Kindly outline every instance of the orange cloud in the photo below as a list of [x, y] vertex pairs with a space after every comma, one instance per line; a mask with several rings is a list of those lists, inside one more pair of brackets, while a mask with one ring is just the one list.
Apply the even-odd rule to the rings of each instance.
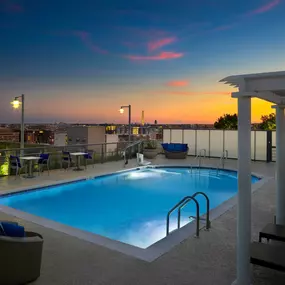
[[184, 56], [184, 54], [183, 53], [169, 52], [162, 52], [156, 55], [150, 56], [133, 55], [129, 55], [125, 56], [127, 58], [131, 60], [166, 60], [180, 58]]
[[85, 31], [73, 31], [73, 35], [74, 35], [80, 39], [84, 44], [87, 47], [91, 50], [96, 53], [105, 54], [106, 54], [109, 52], [103, 49], [102, 49], [93, 43], [91, 37], [90, 33], [89, 33]]
[[281, 0], [274, 0], [254, 10], [249, 12], [247, 15], [252, 15], [261, 14], [271, 10], [272, 9], [276, 6], [280, 4], [281, 2]]
[[167, 82], [167, 86], [174, 87], [183, 87], [188, 86], [189, 82], [188, 80], [181, 80], [179, 81], [173, 81]]
[[153, 51], [162, 47], [170, 44], [176, 41], [176, 38], [174, 37], [170, 37], [168, 38], [164, 38], [154, 41], [149, 42], [148, 45], [148, 49], [149, 51]]

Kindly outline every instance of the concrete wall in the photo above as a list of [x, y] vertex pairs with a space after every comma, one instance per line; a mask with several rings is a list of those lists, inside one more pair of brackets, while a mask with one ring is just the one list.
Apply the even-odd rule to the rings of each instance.
[[117, 149], [119, 138], [117, 134], [106, 134], [106, 143], [112, 143], [114, 144], [110, 144], [106, 145], [106, 151], [107, 155], [108, 153], [112, 154], [112, 151], [114, 154], [117, 150]]
[[[88, 127], [88, 137], [87, 144], [101, 144], [106, 142], [105, 133], [106, 133], [105, 128], [104, 126], [96, 126], [92, 127]], [[93, 145], [95, 146], [88, 146], [88, 149], [93, 150], [97, 153], [101, 153], [102, 151], [102, 146], [98, 145]], [[103, 148], [103, 151], [105, 151], [105, 148]]]
[[68, 145], [85, 144], [87, 144], [88, 138], [88, 131], [87, 127], [71, 127], [67, 129], [68, 143]]
[[64, 146], [66, 145], [66, 141], [67, 133], [55, 133], [54, 136], [54, 146]]

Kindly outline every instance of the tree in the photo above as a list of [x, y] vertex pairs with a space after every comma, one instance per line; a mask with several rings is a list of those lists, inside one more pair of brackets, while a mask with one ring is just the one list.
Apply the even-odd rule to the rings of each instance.
[[261, 121], [262, 121], [259, 126], [260, 129], [265, 130], [275, 130], [276, 128], [276, 118], [275, 113], [270, 113], [272, 114], [266, 115], [261, 116]]
[[214, 127], [217, 129], [230, 129], [235, 130], [237, 129], [237, 125], [238, 119], [237, 114], [232, 114], [234, 115], [229, 114], [225, 114], [224, 116], [219, 117], [215, 123], [214, 122]]

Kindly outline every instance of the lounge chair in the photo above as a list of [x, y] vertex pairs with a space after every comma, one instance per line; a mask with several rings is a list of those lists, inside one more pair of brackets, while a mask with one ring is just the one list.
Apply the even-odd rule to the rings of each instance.
[[285, 242], [285, 226], [276, 224], [270, 224], [272, 223], [268, 224], [263, 228], [259, 234], [259, 242], [261, 242], [263, 238], [266, 238], [268, 242], [270, 240], [282, 241], [280, 242]]
[[[0, 250], [1, 254], [0, 263], [1, 272], [0, 277], [0, 284], [13, 285], [25, 284], [36, 280], [40, 275], [41, 264], [42, 256], [43, 240], [42, 236], [36, 233], [24, 231], [24, 229], [16, 223], [10, 222], [2, 222], [1, 225], [6, 224], [6, 227], [1, 226], [2, 231], [0, 234]], [[18, 236], [15, 230], [13, 236], [13, 227], [17, 228], [18, 225]], [[6, 230], [12, 236], [4, 235]], [[10, 229], [7, 230], [7, 224], [10, 224]]]
[[184, 159], [187, 157], [188, 151], [188, 144], [172, 143], [163, 143], [162, 145], [166, 158], [173, 159]]
[[253, 264], [280, 271], [285, 271], [285, 246], [283, 245], [274, 245], [263, 243], [257, 242], [253, 242], [251, 245], [251, 253], [250, 262]]
[[146, 166], [151, 164], [151, 162], [147, 161], [144, 160], [144, 155], [140, 153], [137, 153], [137, 162], [138, 166]]

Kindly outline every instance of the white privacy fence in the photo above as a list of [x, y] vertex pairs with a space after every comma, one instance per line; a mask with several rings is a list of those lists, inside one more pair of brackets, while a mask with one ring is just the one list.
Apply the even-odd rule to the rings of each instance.
[[[163, 143], [186, 143], [189, 147], [188, 155], [197, 155], [201, 149], [206, 149], [206, 156], [211, 157], [220, 157], [224, 150], [228, 150], [228, 157], [235, 159], [238, 157], [238, 134], [237, 130], [202, 130], [180, 129], [163, 129]], [[267, 161], [270, 156], [274, 162], [275, 156], [274, 151], [272, 152], [272, 146], [276, 146], [276, 134], [274, 130], [268, 134], [268, 131], [251, 131], [251, 154], [252, 160]], [[272, 153], [268, 157], [268, 151]], [[270, 138], [272, 133], [272, 141]]]

